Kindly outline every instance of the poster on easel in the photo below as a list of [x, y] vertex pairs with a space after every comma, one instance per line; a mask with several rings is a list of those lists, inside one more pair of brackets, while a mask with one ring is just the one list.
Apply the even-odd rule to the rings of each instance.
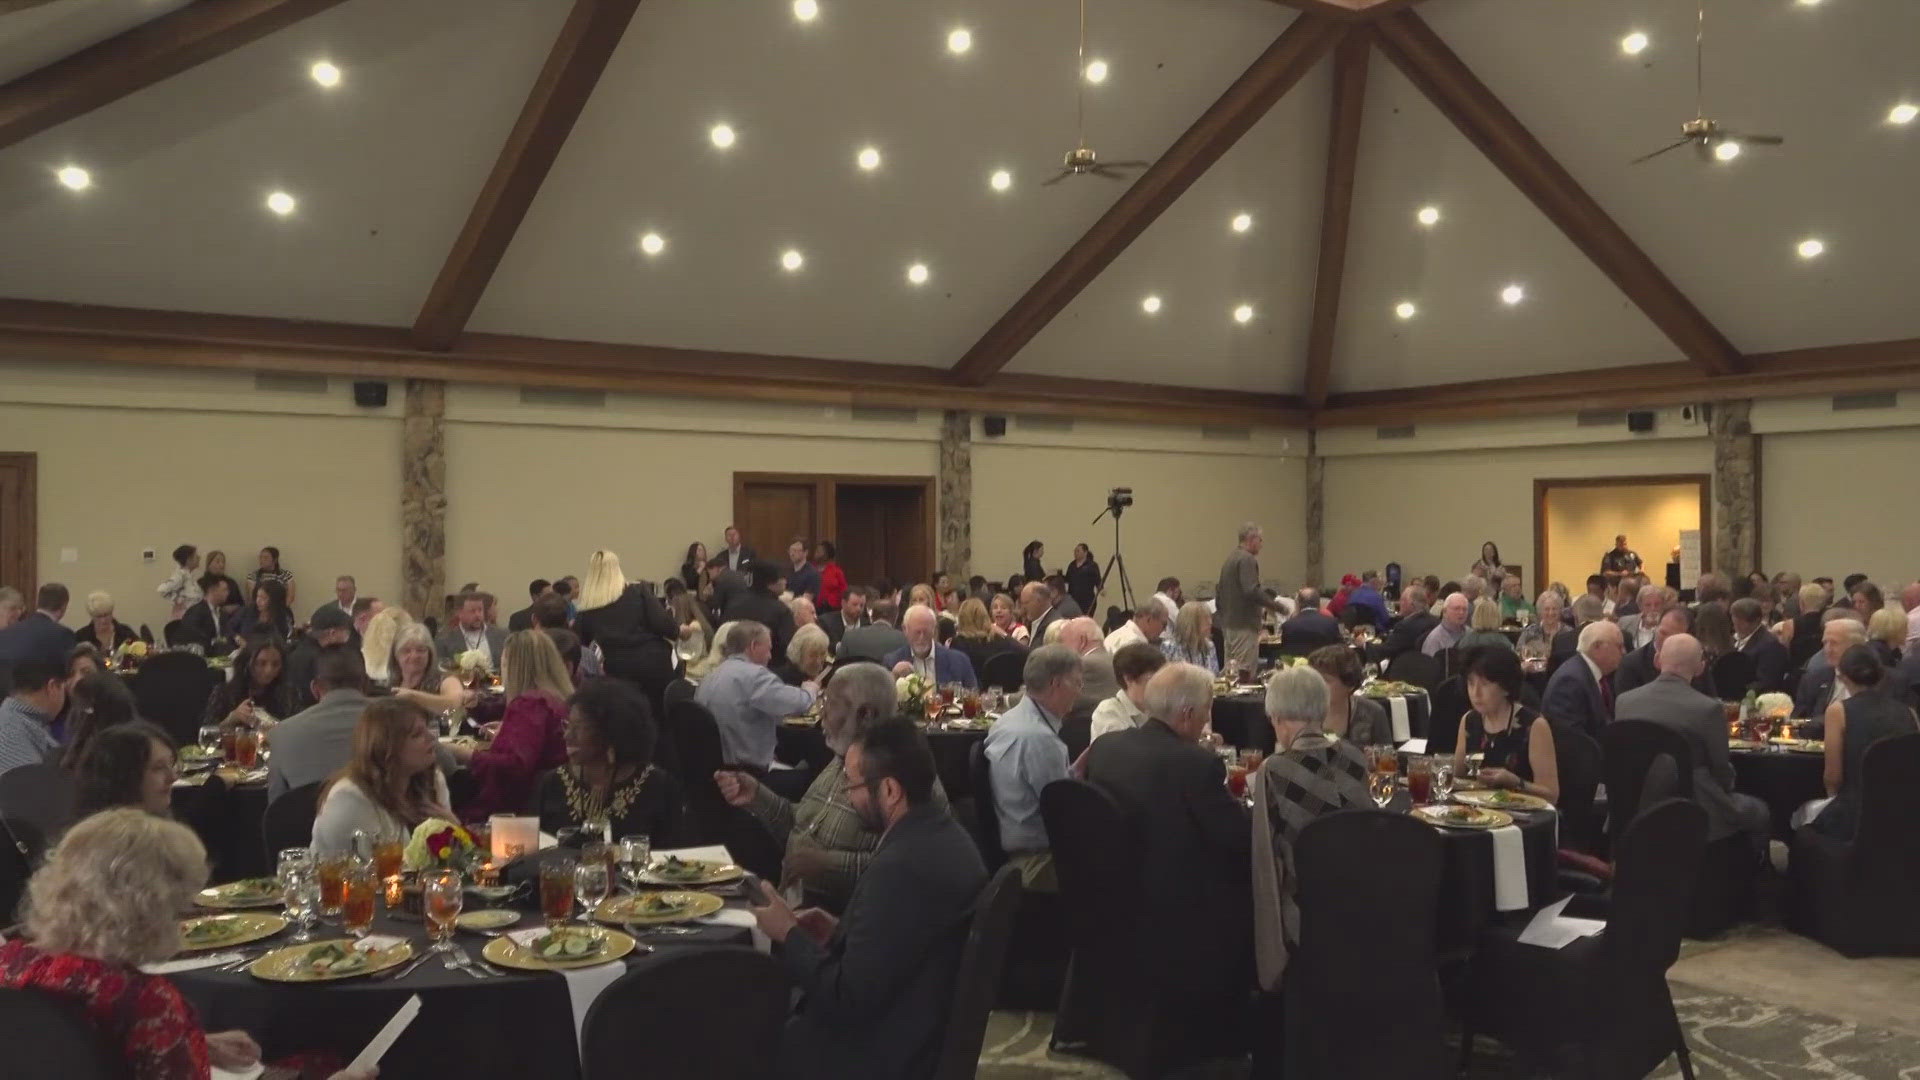
[[1679, 531], [1680, 560], [1680, 589], [1691, 590], [1695, 588], [1701, 572], [1702, 551], [1701, 546], [1701, 532], [1697, 529]]

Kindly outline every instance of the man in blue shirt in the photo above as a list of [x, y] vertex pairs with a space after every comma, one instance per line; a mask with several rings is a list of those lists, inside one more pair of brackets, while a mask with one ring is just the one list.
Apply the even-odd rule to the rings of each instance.
[[23, 765], [40, 764], [50, 759], [59, 748], [51, 732], [51, 726], [67, 701], [63, 666], [37, 657], [31, 657], [14, 663], [11, 676], [11, 694], [0, 702], [0, 774]]
[[809, 562], [807, 544], [803, 539], [795, 538], [789, 545], [787, 550], [789, 562], [784, 574], [788, 592], [796, 597], [805, 596], [816, 599], [821, 586], [821, 571]]
[[1001, 716], [992, 726], [984, 744], [1002, 846], [1012, 863], [1019, 867], [1027, 889], [1058, 891], [1048, 839], [1040, 809], [1040, 794], [1048, 783], [1069, 777], [1070, 767], [1066, 744], [1060, 737], [1061, 721], [1074, 706], [1081, 692], [1082, 668], [1080, 657], [1064, 645], [1036, 647], [1027, 657], [1023, 670], [1024, 695], [1020, 703]]
[[[700, 682], [694, 700], [714, 715], [721, 741], [723, 763], [765, 770], [772, 765], [778, 726], [784, 718], [805, 713], [811, 706], [819, 689], [811, 682], [801, 687], [788, 686], [766, 666], [772, 657], [772, 636], [767, 626], [749, 619], [735, 622], [721, 643], [723, 661]], [[805, 789], [804, 774], [792, 796], [796, 799]], [[787, 796], [786, 784], [775, 784], [776, 790]]]

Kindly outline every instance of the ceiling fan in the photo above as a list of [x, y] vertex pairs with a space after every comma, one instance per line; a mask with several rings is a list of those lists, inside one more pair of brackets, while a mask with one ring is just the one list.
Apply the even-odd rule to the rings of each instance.
[[1708, 117], [1705, 110], [1703, 64], [1706, 0], [1699, 1], [1696, 41], [1696, 117], [1682, 125], [1680, 140], [1656, 151], [1633, 160], [1632, 164], [1640, 164], [1687, 145], [1694, 145], [1701, 158], [1715, 157], [1728, 161], [1748, 145], [1778, 146], [1784, 143], [1784, 137], [1777, 135], [1745, 134], [1728, 129]]
[[1152, 163], [1142, 160], [1102, 162], [1094, 150], [1087, 146], [1084, 134], [1086, 67], [1086, 0], [1080, 0], [1080, 29], [1078, 59], [1076, 74], [1078, 116], [1076, 146], [1064, 156], [1063, 169], [1040, 186], [1053, 186], [1070, 176], [1091, 175], [1117, 180], [1127, 179], [1124, 170], [1145, 168]]

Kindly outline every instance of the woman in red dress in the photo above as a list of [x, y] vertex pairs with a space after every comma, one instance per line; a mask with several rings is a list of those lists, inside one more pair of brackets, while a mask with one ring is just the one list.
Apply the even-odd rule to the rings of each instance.
[[848, 588], [848, 579], [836, 560], [838, 548], [829, 540], [819, 540], [814, 546], [811, 559], [821, 573], [821, 584], [816, 598], [818, 611], [823, 614], [840, 608]]

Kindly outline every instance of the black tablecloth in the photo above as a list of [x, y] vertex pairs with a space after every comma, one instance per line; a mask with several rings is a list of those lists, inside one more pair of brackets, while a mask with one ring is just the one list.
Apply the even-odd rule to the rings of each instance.
[[[928, 729], [927, 734], [939, 779], [949, 800], [969, 797], [972, 792], [968, 760], [972, 744], [985, 739], [986, 729], [956, 731]], [[818, 724], [781, 724], [778, 729], [775, 758], [785, 764], [808, 764], [817, 772], [833, 759]]]
[[[1445, 841], [1446, 851], [1442, 874], [1436, 939], [1442, 953], [1471, 950], [1483, 929], [1498, 918], [1523, 917], [1523, 912], [1499, 913], [1495, 907], [1493, 839], [1489, 833], [1477, 830], [1434, 827]], [[1522, 834], [1528, 885], [1528, 912], [1557, 899], [1556, 813], [1512, 814]], [[1404, 812], [1412, 808], [1404, 788], [1387, 808]]]
[[[269, 1060], [304, 1051], [335, 1051], [350, 1059], [412, 994], [421, 994], [422, 1012], [380, 1063], [382, 1077], [576, 1077], [580, 1075], [570, 1000], [564, 978], [556, 973], [516, 972], [477, 980], [462, 972], [447, 970], [436, 957], [399, 980], [350, 979], [328, 984], [301, 985], [266, 982], [243, 972], [228, 973], [203, 968], [170, 977], [197, 1010], [206, 1031], [244, 1029], [261, 1044]], [[746, 928], [701, 924], [695, 936], [644, 935], [641, 940], [657, 950], [749, 944], [752, 936]], [[422, 922], [390, 918], [383, 910], [376, 918], [373, 932], [409, 938], [418, 952], [428, 947]], [[476, 957], [488, 939], [460, 932], [454, 942]], [[315, 940], [342, 936], [322, 925], [315, 930]], [[539, 925], [538, 914], [524, 914], [521, 927]], [[626, 960], [630, 964], [642, 955], [638, 948]]]
[[[1245, 749], [1257, 748], [1263, 753], [1272, 753], [1276, 744], [1273, 731], [1264, 711], [1264, 689], [1255, 689], [1252, 693], [1218, 696], [1214, 698], [1211, 716], [1211, 727], [1227, 744]], [[1423, 694], [1408, 696], [1409, 732], [1411, 738], [1423, 738], [1428, 735], [1430, 708], [1429, 698]], [[1376, 699], [1383, 708], [1389, 708], [1385, 699]]]
[[262, 822], [268, 799], [266, 784], [262, 782], [235, 787], [191, 786], [173, 788], [171, 804], [175, 818], [194, 828], [208, 851], [214, 882], [221, 883], [247, 877], [267, 876], [274, 872], [264, 849]]
[[1790, 816], [1806, 801], [1827, 796], [1823, 776], [1824, 754], [1789, 751], [1754, 751], [1734, 750], [1730, 755], [1736, 775], [1736, 790], [1760, 799], [1768, 805], [1773, 835], [1786, 840], [1791, 836]]

